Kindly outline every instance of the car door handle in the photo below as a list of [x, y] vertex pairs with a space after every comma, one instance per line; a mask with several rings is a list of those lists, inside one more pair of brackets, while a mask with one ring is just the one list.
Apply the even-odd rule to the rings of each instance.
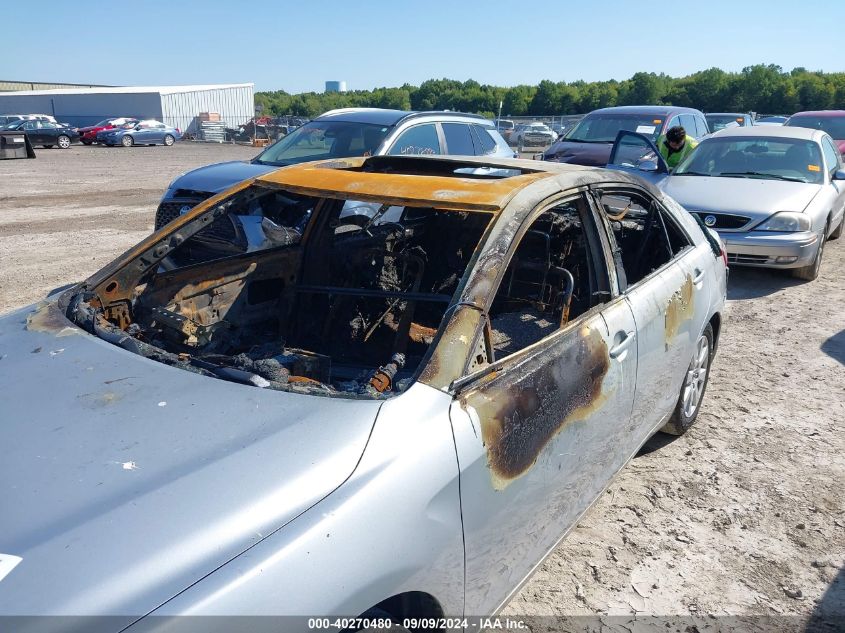
[[621, 338], [620, 342], [610, 349], [609, 354], [610, 357], [615, 359], [622, 355], [635, 338], [635, 332], [633, 331], [627, 332], [621, 331], [617, 333], [616, 338]]
[[693, 280], [693, 284], [698, 284], [702, 282], [704, 278], [704, 273], [703, 271], [699, 269], [695, 269], [695, 276]]

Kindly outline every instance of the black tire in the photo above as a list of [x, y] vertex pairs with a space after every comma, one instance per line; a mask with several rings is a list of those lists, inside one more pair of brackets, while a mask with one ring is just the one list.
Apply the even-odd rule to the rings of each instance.
[[62, 134], [57, 137], [57, 144], [60, 149], [66, 149], [70, 148], [72, 142], [70, 137], [66, 135]]
[[828, 239], [833, 240], [838, 239], [842, 235], [843, 229], [845, 226], [845, 214], [840, 221], [838, 226], [830, 235]]
[[123, 147], [132, 147], [134, 144], [134, 138], [130, 135], [126, 135], [121, 138], [121, 143]]
[[[699, 413], [709, 379], [714, 347], [714, 334], [709, 322], [696, 343], [695, 350], [683, 381], [675, 409], [671, 417], [661, 430], [666, 433], [678, 436], [682, 435], [690, 429], [696, 420]], [[706, 358], [703, 357], [706, 350]], [[704, 376], [700, 376], [703, 370]]]
[[359, 628], [349, 631], [349, 633], [410, 633], [410, 631], [402, 625], [400, 621], [385, 610], [380, 609], [372, 609], [363, 614], [361, 618], [365, 620], [389, 620], [392, 624], [388, 627], [377, 627]]
[[165, 134], [163, 141], [165, 146], [172, 146], [175, 142], [175, 137], [169, 134], [167, 134], [166, 136]]
[[810, 281], [817, 279], [819, 273], [826, 240], [826, 235], [828, 231], [828, 227], [826, 226], [820, 237], [818, 249], [815, 258], [809, 265], [802, 267], [793, 269], [793, 276], [799, 279]]

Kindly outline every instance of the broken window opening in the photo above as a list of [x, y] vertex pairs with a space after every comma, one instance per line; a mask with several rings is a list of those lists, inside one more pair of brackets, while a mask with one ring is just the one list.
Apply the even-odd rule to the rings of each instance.
[[213, 258], [197, 262], [197, 237], [211, 226], [205, 226], [166, 254], [165, 260], [192, 264], [174, 268], [152, 265], [128, 286], [136, 288], [131, 300], [103, 301], [116, 282], [107, 280], [79, 301], [69, 315], [97, 335], [147, 357], [194, 372], [262, 387], [355, 397], [382, 397], [408, 388], [426, 355], [493, 214], [310, 198], [258, 185], [241, 191], [208, 212], [248, 217], [266, 238], [260, 249], [233, 253], [216, 250]]
[[622, 192], [603, 192], [599, 201], [609, 223], [617, 251], [621, 256], [624, 278], [627, 286], [632, 286], [663, 266], [668, 263], [691, 244], [688, 237], [666, 211], [655, 201], [639, 193], [626, 191]]
[[589, 235], [594, 229], [590, 207], [582, 195], [546, 210], [533, 222], [521, 239], [505, 272], [489, 313], [491, 345], [496, 359], [515, 353], [554, 333], [608, 298], [606, 272], [598, 273]]

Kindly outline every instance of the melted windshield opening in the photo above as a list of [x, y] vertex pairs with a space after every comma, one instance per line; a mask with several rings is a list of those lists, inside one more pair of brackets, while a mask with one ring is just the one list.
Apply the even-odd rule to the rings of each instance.
[[270, 147], [255, 159], [254, 163], [280, 166], [325, 159], [374, 155], [390, 130], [390, 126], [337, 121], [312, 121], [298, 128]]
[[[91, 288], [69, 298], [68, 317], [100, 338], [156, 361], [199, 374], [263, 388], [331, 396], [378, 398], [405, 391], [423, 365], [493, 214], [300, 196], [276, 186], [252, 185], [173, 228], [161, 231], [157, 243], [109, 276], [90, 282]], [[227, 233], [214, 224], [226, 222]]]

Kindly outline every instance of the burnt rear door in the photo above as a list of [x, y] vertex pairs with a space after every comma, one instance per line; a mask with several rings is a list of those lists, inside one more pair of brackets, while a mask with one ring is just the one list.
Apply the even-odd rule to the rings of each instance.
[[450, 410], [461, 472], [461, 488], [466, 554], [466, 613], [490, 613], [500, 606], [580, 516], [628, 456], [628, 442], [618, 440], [631, 414], [636, 373], [635, 321], [622, 297], [610, 298], [604, 246], [588, 202], [580, 195], [540, 207], [524, 224], [490, 307], [486, 332], [492, 363], [463, 380]]

